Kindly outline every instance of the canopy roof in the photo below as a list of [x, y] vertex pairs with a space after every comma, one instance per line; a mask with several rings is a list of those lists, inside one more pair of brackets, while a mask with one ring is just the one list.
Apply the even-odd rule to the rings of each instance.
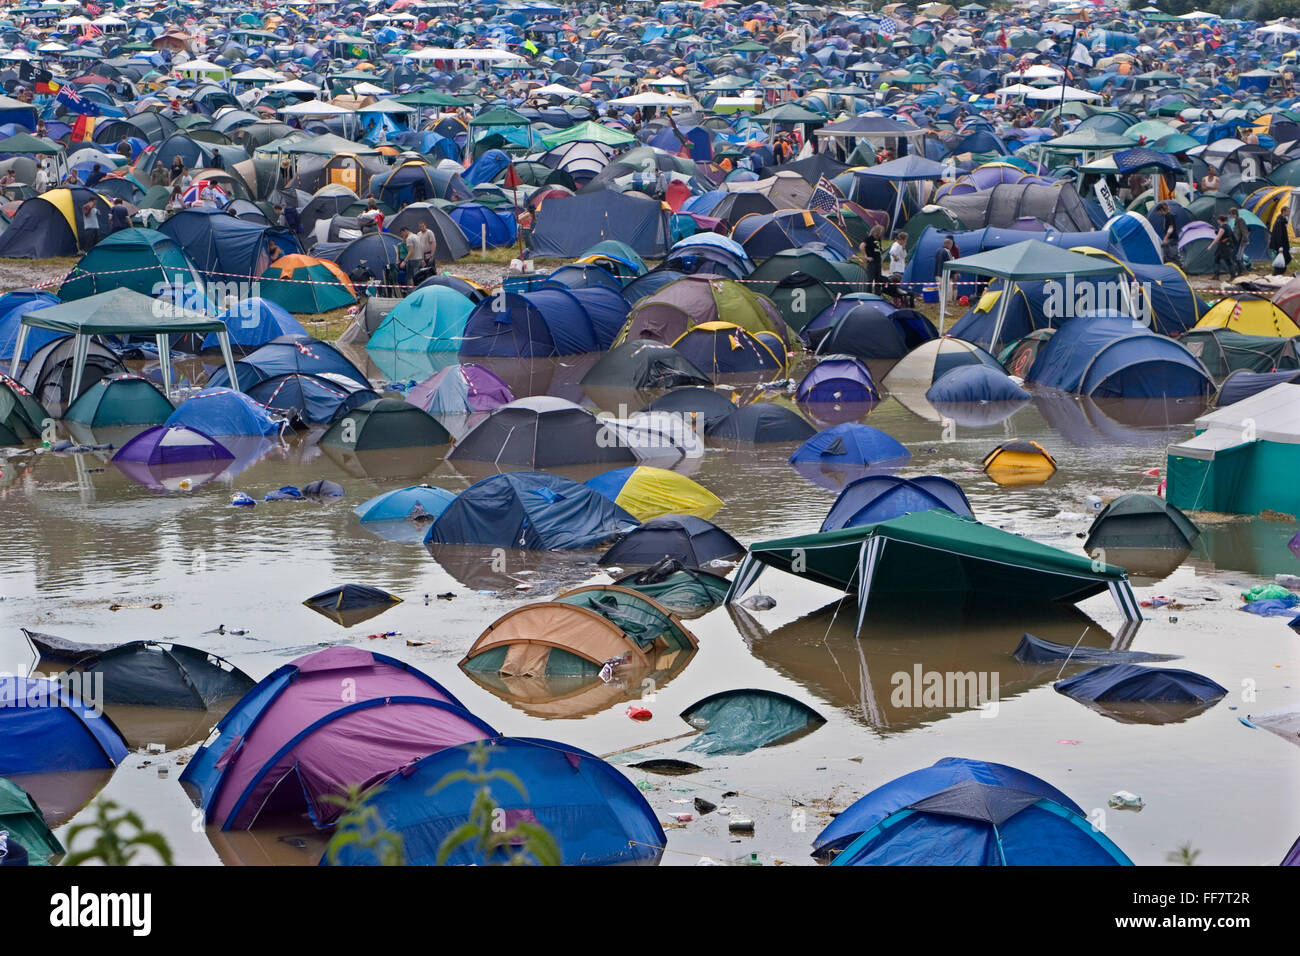
[[66, 334], [105, 335], [223, 332], [227, 328], [222, 321], [207, 315], [178, 308], [172, 303], [154, 298], [123, 287], [82, 299], [26, 313], [21, 320], [22, 325]]
[[1092, 257], [1064, 249], [1037, 239], [1030, 239], [1004, 247], [946, 262], [943, 267], [945, 273], [953, 272], [1017, 280], [1036, 280], [1065, 277], [1068, 273], [1076, 278], [1119, 274], [1126, 271], [1123, 265], [1109, 258]]

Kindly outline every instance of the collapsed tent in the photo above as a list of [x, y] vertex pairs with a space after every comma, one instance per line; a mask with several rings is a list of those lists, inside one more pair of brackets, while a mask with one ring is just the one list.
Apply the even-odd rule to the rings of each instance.
[[379, 588], [349, 583], [322, 591], [304, 600], [303, 604], [343, 626], [350, 627], [377, 616], [403, 600]]
[[1019, 662], [1032, 664], [1043, 663], [1057, 664], [1064, 662], [1083, 664], [1107, 664], [1163, 661], [1177, 659], [1179, 655], [1091, 647], [1079, 645], [1066, 645], [1053, 642], [1025, 633], [1011, 656]]
[[677, 349], [669, 345], [648, 339], [628, 341], [613, 347], [583, 377], [581, 384], [585, 386], [628, 389], [658, 389], [685, 386], [708, 386], [712, 384], [710, 377]]
[[74, 668], [102, 682], [104, 704], [143, 706], [198, 710], [212, 709], [222, 701], [240, 698], [256, 683], [242, 671], [223, 658], [186, 645], [146, 640], [130, 642], [79, 660]]
[[651, 466], [639, 465], [609, 471], [589, 479], [585, 483], [641, 521], [669, 514], [683, 514], [707, 519], [723, 505], [723, 501], [710, 491], [689, 478], [676, 472]]
[[726, 578], [698, 568], [688, 568], [671, 558], [648, 568], [623, 575], [614, 581], [615, 585], [633, 590], [651, 597], [668, 610], [683, 616], [696, 616], [722, 604], [731, 584]]
[[743, 689], [718, 692], [695, 702], [680, 713], [681, 718], [702, 733], [683, 750], [709, 754], [741, 754], [791, 741], [816, 729], [826, 722], [824, 717], [802, 702], [778, 692], [755, 689]]
[[47, 824], [40, 809], [30, 795], [12, 781], [0, 777], [0, 832], [6, 832], [10, 855], [14, 855], [15, 844], [26, 852], [29, 865], [44, 865], [50, 862], [51, 857], [64, 854], [65, 849]]

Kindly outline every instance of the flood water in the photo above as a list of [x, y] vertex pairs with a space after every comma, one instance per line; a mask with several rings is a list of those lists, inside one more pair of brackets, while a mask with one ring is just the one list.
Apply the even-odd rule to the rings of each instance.
[[[1189, 843], [1203, 864], [1277, 864], [1300, 831], [1300, 754], [1277, 736], [1245, 727], [1237, 718], [1290, 704], [1300, 697], [1300, 639], [1281, 621], [1241, 613], [1240, 592], [1300, 566], [1285, 546], [1295, 524], [1225, 516], [1203, 519], [1197, 547], [1171, 573], [1133, 579], [1139, 600], [1162, 594], [1180, 602], [1129, 628], [1106, 594], [1069, 609], [1001, 607], [996, 617], [966, 618], [959, 607], [881, 608], [854, 637], [855, 608], [835, 591], [769, 570], [754, 589], [777, 601], [768, 611], [721, 607], [689, 622], [700, 651], [657, 670], [652, 697], [637, 686], [602, 685], [523, 699], [462, 673], [456, 664], [480, 632], [506, 610], [580, 583], [607, 580], [594, 555], [508, 555], [504, 570], [471, 548], [432, 557], [418, 540], [384, 540], [361, 527], [351, 509], [373, 495], [422, 479], [458, 491], [480, 475], [420, 452], [379, 461], [334, 460], [314, 446], [319, 429], [272, 448], [234, 475], [194, 476], [192, 491], [145, 487], [96, 454], [21, 453], [0, 461], [0, 669], [21, 672], [33, 665], [20, 626], [90, 643], [167, 638], [225, 656], [255, 679], [324, 643], [352, 643], [409, 661], [434, 677], [484, 720], [508, 735], [552, 738], [604, 755], [688, 732], [679, 712], [707, 694], [746, 686], [781, 691], [812, 705], [828, 723], [795, 741], [736, 757], [679, 753], [690, 740], [676, 740], [612, 757], [642, 788], [670, 835], [663, 865], [748, 861], [811, 866], [810, 844], [835, 811], [898, 775], [954, 755], [1008, 763], [1044, 778], [1091, 812], [1120, 788], [1143, 796], [1141, 812], [1106, 809], [1097, 820], [1137, 864], [1163, 864], [1167, 853]], [[1039, 396], [1006, 419], [976, 414], [947, 425], [921, 401], [889, 399], [861, 419], [903, 441], [914, 455], [901, 475], [944, 474], [963, 486], [978, 519], [1078, 553], [1091, 520], [1085, 497], [1155, 490], [1168, 443], [1186, 439], [1199, 406], [1157, 403], [1102, 408], [1070, 397]], [[20, 778], [63, 833], [98, 792], [136, 810], [171, 842], [178, 864], [316, 864], [325, 840], [309, 828], [226, 835], [194, 824], [194, 809], [177, 780], [183, 761], [217, 716], [109, 707], [137, 750], [113, 773]], [[1230, 693], [1205, 711], [1163, 720], [1102, 713], [1054, 692], [1059, 666], [1022, 666], [1010, 654], [1026, 631], [1057, 642], [1178, 654], [1176, 665], [1207, 675]], [[790, 445], [710, 450], [680, 468], [726, 501], [712, 519], [744, 543], [815, 531], [836, 496], [789, 467]], [[997, 704], [985, 710], [894, 698], [895, 674], [973, 670], [997, 677]], [[1060, 470], [1041, 486], [999, 488], [978, 467], [997, 443], [1012, 436], [1037, 440], [1055, 456]], [[382, 587], [404, 602], [355, 627], [343, 627], [302, 605], [303, 598], [345, 581]], [[505, 376], [517, 395], [545, 392], [591, 403], [576, 384], [590, 361], [582, 356], [565, 362], [514, 363]], [[322, 478], [341, 482], [348, 495], [332, 503], [260, 501], [269, 491]], [[753, 835], [733, 836], [719, 813], [669, 826], [697, 795], [756, 821]], [[704, 768], [688, 776], [664, 776], [625, 766], [653, 757], [688, 759]], [[417, 361], [412, 368], [372, 370], [376, 376], [424, 377]], [[625, 716], [632, 700], [653, 711], [646, 723]], [[253, 509], [229, 507], [234, 490], [259, 500]], [[249, 634], [210, 633], [221, 624]]]

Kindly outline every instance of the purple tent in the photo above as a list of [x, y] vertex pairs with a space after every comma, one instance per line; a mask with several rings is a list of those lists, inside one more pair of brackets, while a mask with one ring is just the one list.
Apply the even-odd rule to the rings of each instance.
[[413, 388], [406, 398], [409, 403], [416, 405], [432, 415], [457, 415], [488, 411], [515, 400], [515, 397], [506, 383], [483, 366], [472, 364], [449, 365]]
[[1288, 546], [1292, 553], [1300, 560], [1300, 532], [1298, 532], [1288, 541]]
[[1291, 847], [1281, 865], [1286, 866], [1300, 866], [1300, 839], [1299, 837]]
[[166, 465], [233, 460], [235, 456], [221, 444], [203, 432], [182, 425], [170, 426], [160, 425], [145, 430], [123, 445], [111, 460], [117, 463], [136, 463], [148, 465]]
[[341, 795], [349, 785], [366, 786], [415, 760], [446, 748], [495, 736], [495, 730], [471, 714], [437, 682], [405, 663], [358, 648], [339, 646], [300, 658], [278, 669], [247, 693], [217, 725], [216, 732], [196, 753], [180, 779], [196, 793], [209, 821], [227, 829], [248, 829], [278, 817], [306, 814], [315, 826], [328, 827], [342, 811], [325, 797]]

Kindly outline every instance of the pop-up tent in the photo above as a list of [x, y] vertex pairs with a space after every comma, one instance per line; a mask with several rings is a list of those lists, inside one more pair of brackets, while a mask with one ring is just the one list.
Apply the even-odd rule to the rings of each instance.
[[1108, 590], [1127, 619], [1137, 621], [1142, 617], [1124, 570], [1018, 536], [941, 509], [906, 514], [884, 522], [754, 544], [734, 578], [728, 602], [737, 602], [752, 585], [767, 565], [858, 596], [858, 624], [860, 630], [872, 595], [888, 595], [918, 602], [955, 603], [990, 599], [1000, 603], [1074, 603]]
[[74, 369], [69, 401], [80, 395], [80, 387], [91, 339], [95, 336], [152, 334], [156, 337], [161, 364], [164, 393], [170, 395], [172, 382], [170, 338], [173, 334], [216, 334], [229, 378], [239, 386], [225, 322], [206, 315], [178, 308], [172, 303], [152, 298], [127, 288], [118, 288], [60, 305], [27, 313], [22, 318], [10, 374], [16, 378], [19, 361], [29, 329], [38, 328], [75, 336]]

